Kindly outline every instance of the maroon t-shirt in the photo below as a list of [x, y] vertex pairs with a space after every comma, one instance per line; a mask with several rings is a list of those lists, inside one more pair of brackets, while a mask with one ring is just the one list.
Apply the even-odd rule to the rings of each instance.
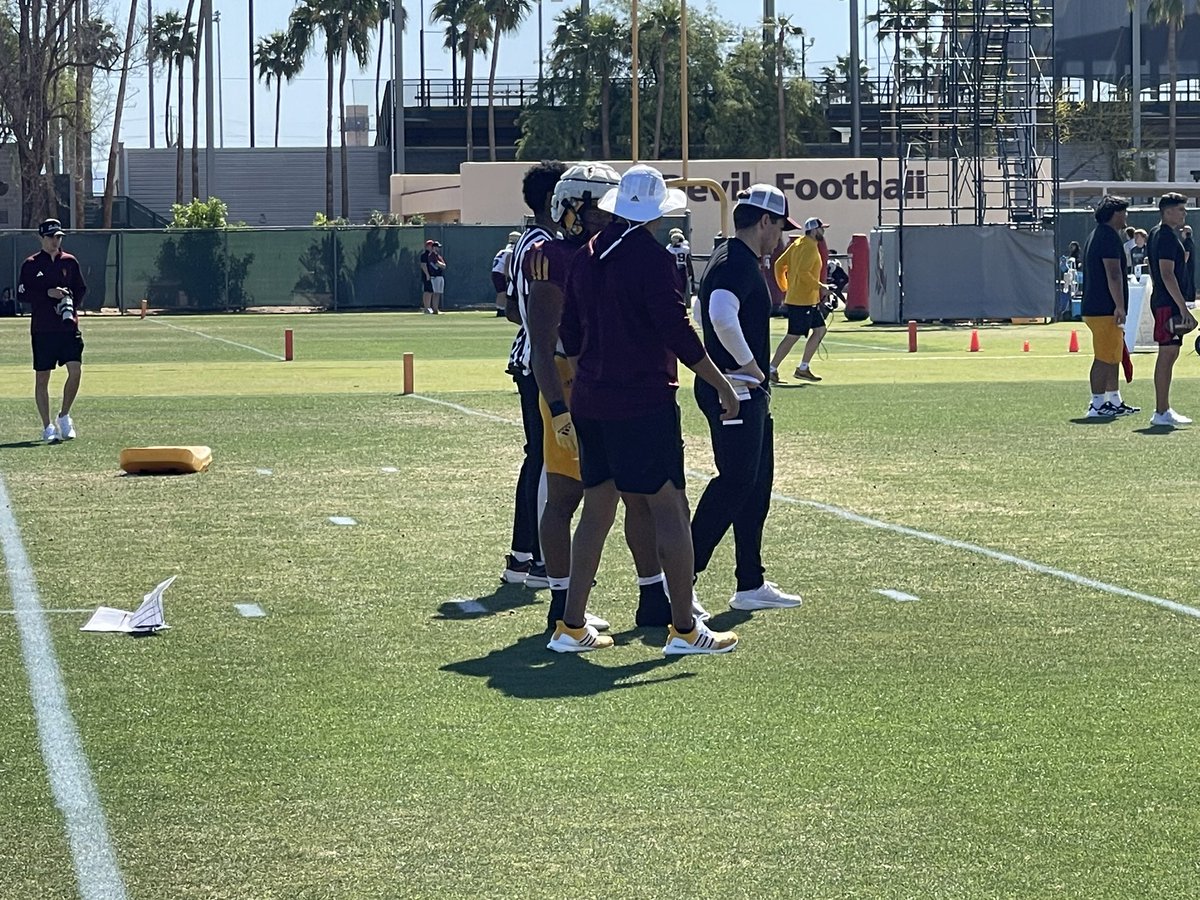
[[522, 273], [530, 283], [537, 282], [545, 282], [555, 285], [561, 290], [565, 290], [565, 282], [571, 259], [581, 248], [580, 244], [561, 239], [537, 241], [524, 256], [522, 263]]
[[[78, 330], [78, 310], [82, 305], [87, 289], [77, 259], [67, 252], [61, 252], [55, 259], [43, 250], [24, 260], [21, 268], [18, 292], [18, 300], [31, 304], [31, 333], [61, 332], [75, 334]], [[48, 291], [54, 288], [68, 288], [71, 292], [76, 312], [74, 317], [64, 320], [56, 310], [60, 300], [49, 295]]]
[[[639, 417], [673, 403], [678, 385], [678, 360], [691, 367], [705, 357], [704, 346], [691, 324], [680, 288], [674, 257], [656, 241], [648, 229], [640, 227], [625, 235], [626, 223], [613, 222], [573, 257], [566, 281], [560, 337], [567, 356], [578, 358], [571, 400], [572, 415], [601, 420], [623, 420]], [[601, 260], [601, 255], [615, 243], [615, 247]]]

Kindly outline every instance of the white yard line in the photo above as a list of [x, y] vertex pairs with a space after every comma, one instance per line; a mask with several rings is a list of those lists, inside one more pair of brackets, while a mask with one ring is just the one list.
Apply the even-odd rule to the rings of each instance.
[[235, 609], [241, 616], [250, 618], [265, 617], [267, 613], [257, 604], [240, 604], [234, 604]]
[[0, 545], [5, 559], [25, 667], [28, 677], [42, 753], [55, 802], [63, 815], [79, 892], [83, 900], [124, 900], [126, 890], [80, 736], [68, 705], [66, 690], [32, 568], [21, 539], [4, 481], [0, 476]]
[[917, 596], [893, 589], [877, 589], [873, 592], [898, 602], [911, 602], [919, 600]]
[[[1181, 614], [1200, 619], [1200, 609], [1163, 598], [1135, 591], [971, 543], [860, 515], [833, 505], [795, 498], [773, 491], [772, 500], [818, 510], [854, 523], [990, 558], [1034, 572], [1105, 593], [1137, 600]], [[409, 396], [457, 409], [462, 412], [517, 426], [522, 423], [425, 396], [413, 394]], [[687, 476], [703, 481], [712, 480], [710, 474], [688, 469]]]
[[457, 404], [423, 395], [414, 394], [408, 395], [412, 398], [447, 407], [466, 414], [480, 417], [504, 424], [522, 426], [523, 422], [505, 418]]
[[[91, 608], [85, 608], [81, 609], [42, 609], [41, 612], [45, 614], [75, 614], [92, 613], [96, 611]], [[16, 615], [20, 610], [12, 609], [0, 610], [0, 615]]]
[[151, 316], [148, 320], [165, 327], [207, 339], [227, 344], [257, 353], [279, 361], [285, 361], [285, 357], [270, 353], [259, 348], [229, 340], [192, 329], [185, 328], [165, 321], [160, 316]]
[[858, 342], [843, 341], [826, 337], [822, 343], [856, 348], [857, 349], [869, 349], [888, 352], [907, 353], [907, 348], [899, 347], [889, 347]]

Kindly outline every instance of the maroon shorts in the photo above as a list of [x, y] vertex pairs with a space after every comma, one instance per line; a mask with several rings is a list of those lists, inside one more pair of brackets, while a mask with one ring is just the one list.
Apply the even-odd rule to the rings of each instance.
[[1171, 320], [1178, 315], [1176, 307], [1172, 306], [1153, 309], [1154, 323], [1153, 338], [1155, 342], [1161, 346], [1182, 345], [1182, 336], [1174, 333], [1171, 328]]
[[492, 280], [496, 293], [505, 293], [507, 289], [506, 278], [505, 273], [492, 272], [491, 275]]

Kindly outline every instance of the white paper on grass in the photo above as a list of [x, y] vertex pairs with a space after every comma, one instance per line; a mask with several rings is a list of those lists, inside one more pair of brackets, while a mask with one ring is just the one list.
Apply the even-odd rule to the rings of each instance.
[[177, 576], [171, 576], [145, 595], [142, 603], [135, 611], [130, 612], [108, 607], [99, 607], [81, 630], [95, 632], [140, 633], [153, 632], [171, 627], [165, 623], [162, 598], [165, 589], [171, 585]]

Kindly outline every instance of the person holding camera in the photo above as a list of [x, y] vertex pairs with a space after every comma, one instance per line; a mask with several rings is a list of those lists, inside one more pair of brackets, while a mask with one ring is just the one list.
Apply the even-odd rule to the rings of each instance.
[[1173, 427], [1191, 424], [1193, 420], [1177, 413], [1170, 407], [1169, 396], [1174, 366], [1179, 354], [1183, 335], [1195, 329], [1198, 324], [1187, 307], [1183, 289], [1186, 282], [1186, 253], [1178, 232], [1185, 222], [1187, 198], [1182, 193], [1168, 192], [1159, 199], [1160, 223], [1151, 230], [1147, 243], [1149, 268], [1153, 286], [1151, 305], [1154, 318], [1154, 337], [1158, 350], [1154, 377], [1156, 401], [1155, 412], [1151, 420], [1151, 425]]
[[[84, 345], [78, 322], [78, 307], [82, 305], [87, 289], [77, 258], [61, 249], [64, 232], [58, 219], [47, 219], [37, 227], [42, 250], [24, 261], [21, 268], [18, 290], [19, 299], [31, 306], [31, 338], [35, 376], [35, 400], [43, 425], [42, 440], [50, 444], [76, 438], [76, 432], [70, 413], [79, 389]], [[60, 365], [68, 370], [60, 410], [52, 423], [50, 414], [49, 385], [51, 373]]]

